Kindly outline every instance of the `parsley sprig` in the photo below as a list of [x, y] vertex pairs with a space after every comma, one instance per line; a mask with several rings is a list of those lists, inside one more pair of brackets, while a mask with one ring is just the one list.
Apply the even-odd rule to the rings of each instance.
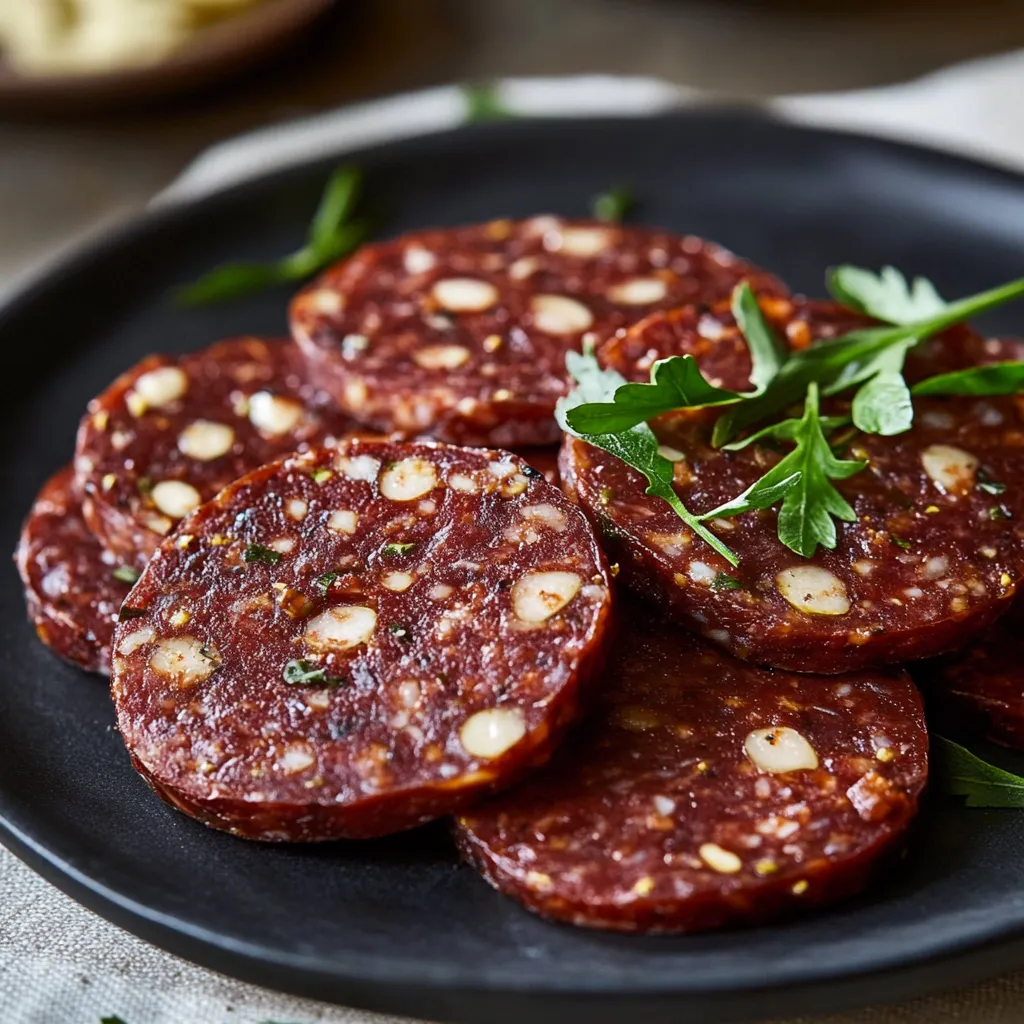
[[[846, 265], [830, 270], [827, 281], [835, 298], [854, 310], [888, 322], [885, 326], [860, 329], [791, 354], [764, 317], [752, 289], [744, 282], [733, 292], [732, 311], [751, 351], [751, 390], [737, 394], [709, 383], [692, 355], [674, 356], [653, 363], [649, 383], [627, 383], [619, 374], [601, 369], [592, 353], [572, 354], [566, 364], [577, 386], [559, 405], [558, 419], [564, 430], [620, 458], [648, 479], [647, 493], [663, 498], [696, 534], [735, 566], [737, 557], [704, 525], [707, 521], [782, 504], [777, 520], [780, 542], [804, 557], [811, 557], [819, 546], [834, 548], [837, 542], [836, 520], [853, 521], [855, 512], [831, 481], [849, 478], [864, 468], [863, 462], [838, 458], [829, 435], [843, 427], [888, 436], [907, 431], [913, 423], [913, 395], [1006, 395], [1024, 391], [1024, 363], [1008, 362], [943, 374], [909, 387], [903, 377], [904, 358], [914, 346], [950, 327], [1024, 295], [1024, 279], [948, 304], [929, 281], [919, 278], [911, 282], [891, 267], [878, 274]], [[772, 468], [738, 497], [707, 513], [696, 514], [685, 508], [672, 485], [673, 465], [659, 453], [657, 440], [647, 421], [676, 409], [722, 407], [711, 437], [715, 446], [733, 450], [769, 440], [795, 446]], [[820, 398], [852, 391], [849, 417], [822, 416]], [[778, 419], [794, 406], [802, 407], [802, 416]]]
[[219, 266], [195, 282], [177, 289], [176, 298], [184, 306], [198, 306], [231, 300], [274, 285], [304, 280], [326, 266], [353, 251], [365, 238], [368, 232], [367, 221], [353, 218], [360, 194], [362, 175], [355, 167], [342, 166], [335, 171], [328, 182], [302, 248], [278, 260], [269, 263], [235, 262]]
[[966, 806], [973, 808], [1024, 808], [1024, 778], [986, 762], [962, 746], [946, 738], [932, 734], [934, 784], [948, 795], [964, 797]]

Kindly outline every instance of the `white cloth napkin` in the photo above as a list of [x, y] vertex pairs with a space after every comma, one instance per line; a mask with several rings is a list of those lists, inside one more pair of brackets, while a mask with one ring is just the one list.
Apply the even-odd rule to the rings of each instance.
[[[103, 1016], [117, 1015], [129, 1024], [256, 1024], [269, 1020], [302, 1024], [399, 1024], [396, 1019], [296, 999], [246, 985], [183, 962], [127, 934], [73, 903], [0, 848], [0, 1019], [5, 1024], [97, 1024]], [[949, 69], [910, 84], [852, 93], [783, 98], [767, 104], [775, 114], [805, 123], [879, 133], [973, 154], [1024, 170], [1024, 52]], [[279, 167], [388, 140], [439, 131], [458, 125], [464, 117], [464, 100], [458, 87], [450, 86], [377, 101], [262, 130], [218, 145], [199, 158], [156, 202], [169, 203], [207, 193]], [[665, 82], [650, 79], [586, 76], [573, 78], [508, 80], [499, 84], [501, 99], [511, 110], [528, 115], [644, 115], [712, 99]], [[1023, 972], [964, 990], [907, 1004], [818, 1019], [813, 1024], [1018, 1024], [1024, 1017], [1024, 976]]]

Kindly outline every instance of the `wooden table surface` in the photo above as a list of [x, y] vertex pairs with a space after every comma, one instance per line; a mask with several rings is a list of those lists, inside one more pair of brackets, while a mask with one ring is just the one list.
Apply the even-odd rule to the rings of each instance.
[[860, 87], [911, 78], [954, 61], [1024, 45], [1024, 3], [1019, 0], [808, 0], [779, 3], [744, 0], [341, 0], [338, 10], [303, 47], [271, 65], [206, 95], [114, 114], [47, 120], [0, 120], [0, 283], [87, 228], [137, 210], [209, 144], [247, 129], [363, 98], [441, 82], [511, 74], [526, 75], [601, 71], [654, 75], [740, 97]]

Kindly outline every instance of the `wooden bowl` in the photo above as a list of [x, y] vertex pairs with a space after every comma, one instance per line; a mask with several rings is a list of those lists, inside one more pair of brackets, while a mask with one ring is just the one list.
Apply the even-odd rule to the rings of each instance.
[[87, 113], [135, 105], [146, 100], [201, 90], [218, 81], [245, 70], [284, 48], [336, 4], [336, 0], [272, 0], [206, 28], [189, 44], [165, 60], [155, 64], [98, 73], [51, 76], [28, 76], [16, 73], [0, 59], [0, 114], [48, 114]]

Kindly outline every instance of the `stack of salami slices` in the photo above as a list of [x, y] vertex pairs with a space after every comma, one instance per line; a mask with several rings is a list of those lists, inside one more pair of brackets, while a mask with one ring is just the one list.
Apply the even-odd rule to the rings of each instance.
[[[179, 358], [148, 356], [91, 402], [82, 419], [72, 465], [55, 472], [27, 517], [17, 557], [32, 620], [43, 643], [86, 670], [110, 675], [118, 725], [135, 767], [165, 801], [208, 825], [257, 841], [309, 841], [382, 836], [450, 815], [459, 849], [491, 884], [537, 913], [579, 925], [667, 933], [774, 919], [857, 893], [900, 848], [928, 778], [928, 736], [921, 700], [902, 664], [927, 658], [939, 693], [971, 712], [986, 735], [1024, 746], [1024, 705], [1016, 617], [1001, 618], [1024, 571], [1024, 547], [1016, 529], [987, 515], [992, 501], [972, 485], [980, 466], [999, 480], [1024, 481], [1024, 431], [1014, 399], [925, 399], [908, 434], [852, 440], [869, 469], [838, 487], [857, 512], [834, 548], [804, 560], [779, 543], [772, 509], [716, 524], [741, 562], [736, 569], [694, 536], [633, 468], [557, 428], [554, 404], [569, 390], [565, 357], [586, 347], [629, 380], [646, 381], [656, 358], [691, 353], [707, 378], [723, 388], [748, 389], [752, 360], [729, 308], [734, 288], [747, 281], [777, 329], [798, 349], [865, 323], [840, 307], [794, 298], [780, 280], [711, 243], [661, 230], [546, 217], [424, 232], [364, 247], [299, 294], [291, 304], [291, 340], [232, 339]], [[715, 507], [764, 474], [763, 451], [713, 449], [706, 417], [671, 413], [652, 424], [689, 508]], [[1010, 342], [987, 342], [960, 326], [921, 349], [907, 374], [1005, 358]], [[1000, 499], [1017, 514], [1012, 486]]]

